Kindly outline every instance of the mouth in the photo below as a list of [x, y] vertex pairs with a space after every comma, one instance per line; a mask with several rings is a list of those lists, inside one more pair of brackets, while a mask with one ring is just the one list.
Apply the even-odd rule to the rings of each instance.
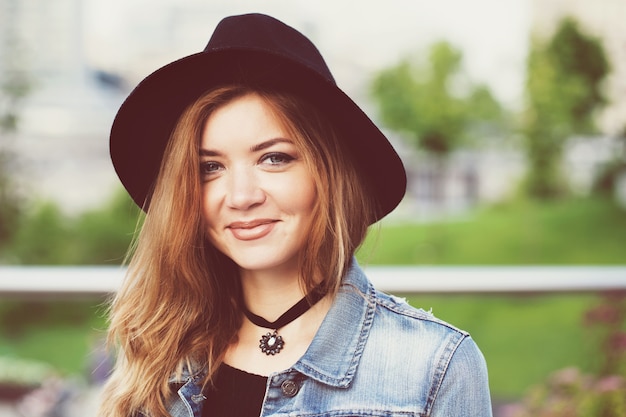
[[236, 239], [246, 241], [259, 239], [264, 237], [272, 231], [278, 220], [268, 219], [257, 219], [249, 221], [239, 221], [228, 224], [226, 228], [231, 232]]

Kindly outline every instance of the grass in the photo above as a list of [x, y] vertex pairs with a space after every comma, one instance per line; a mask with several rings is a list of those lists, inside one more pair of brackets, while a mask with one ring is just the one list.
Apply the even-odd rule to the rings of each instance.
[[517, 265], [568, 264], [572, 265], [595, 264], [626, 264], [626, 211], [605, 200], [595, 199], [582, 199], [544, 203], [527, 202], [484, 208], [464, 219], [424, 224], [383, 224], [381, 229], [370, 234], [358, 256], [371, 264], [488, 265]]
[[11, 357], [34, 360], [52, 365], [59, 373], [67, 375], [79, 375], [88, 376], [90, 364], [89, 359], [104, 335], [105, 321], [103, 314], [102, 300], [97, 299], [74, 301], [64, 301], [54, 300], [48, 301], [16, 300], [0, 299], [0, 357]]
[[[358, 257], [370, 264], [494, 265], [565, 264], [626, 264], [626, 212], [603, 200], [575, 200], [545, 204], [523, 203], [482, 209], [470, 217], [459, 221], [424, 224], [383, 224], [379, 232], [369, 237]], [[535, 295], [531, 296], [455, 295], [441, 296], [412, 294], [408, 296], [411, 305], [431, 309], [439, 317], [469, 331], [480, 346], [488, 362], [493, 398], [519, 398], [529, 386], [545, 379], [552, 371], [574, 365], [590, 371], [598, 364], [591, 361], [598, 356], [598, 347], [591, 332], [581, 324], [584, 312], [598, 301], [597, 296], [588, 294]], [[66, 374], [86, 374], [89, 364], [87, 359], [94, 342], [105, 326], [98, 300], [47, 303], [0, 300], [0, 356], [10, 356], [45, 361]]]

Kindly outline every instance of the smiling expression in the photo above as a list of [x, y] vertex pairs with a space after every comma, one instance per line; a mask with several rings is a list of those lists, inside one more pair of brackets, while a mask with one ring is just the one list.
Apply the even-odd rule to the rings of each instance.
[[314, 180], [303, 158], [301, 151], [265, 101], [257, 95], [250, 94], [233, 100], [214, 111], [208, 119], [203, 130], [200, 147], [200, 171], [202, 183], [202, 209], [209, 240], [215, 247], [230, 258], [244, 270], [250, 271], [269, 270], [297, 273], [299, 253], [303, 250], [311, 223], [316, 196]]

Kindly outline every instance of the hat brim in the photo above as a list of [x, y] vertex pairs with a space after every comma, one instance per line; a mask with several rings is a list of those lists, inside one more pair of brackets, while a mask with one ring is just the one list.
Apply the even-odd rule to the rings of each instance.
[[113, 123], [110, 138], [110, 152], [114, 167], [122, 183], [138, 206], [147, 209], [168, 140], [180, 116], [189, 105], [207, 91], [226, 84], [239, 83], [269, 87], [279, 87], [304, 98], [320, 109], [337, 129], [342, 139], [348, 143], [345, 148], [353, 152], [352, 157], [376, 201], [376, 220], [381, 219], [398, 205], [406, 191], [406, 175], [401, 160], [387, 139], [364, 112], [340, 89], [334, 84], [303, 64], [284, 57], [271, 51], [248, 50], [239, 48], [199, 52], [166, 65], [145, 78], [131, 93], [120, 108]]

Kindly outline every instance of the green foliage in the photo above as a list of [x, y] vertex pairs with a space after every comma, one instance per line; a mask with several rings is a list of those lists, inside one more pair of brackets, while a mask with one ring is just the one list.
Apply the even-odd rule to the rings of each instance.
[[51, 265], [74, 264], [118, 264], [122, 262], [132, 240], [140, 212], [124, 191], [120, 191], [108, 204], [102, 208], [86, 212], [75, 218], [65, 215], [55, 204], [48, 202], [35, 207], [32, 211], [22, 216], [19, 228], [0, 260], [5, 263], [22, 264], [44, 264]]
[[21, 217], [19, 227], [8, 249], [10, 256], [8, 261], [12, 263], [33, 264], [44, 264], [53, 265], [63, 263], [63, 260], [71, 257], [71, 248], [66, 244], [71, 241], [71, 233], [68, 219], [63, 214], [57, 206], [51, 203], [46, 203], [35, 208], [32, 212]]
[[101, 210], [96, 210], [82, 214], [74, 225], [75, 231], [75, 240], [80, 244], [76, 249], [76, 255], [73, 263], [80, 264], [118, 264], [122, 262], [138, 225], [141, 210], [133, 203], [124, 190], [115, 195], [111, 202]]
[[558, 196], [564, 193], [564, 183], [560, 173], [560, 162], [565, 142], [571, 135], [589, 133], [594, 130], [594, 118], [597, 112], [606, 102], [602, 89], [602, 83], [609, 72], [609, 64], [601, 42], [594, 37], [583, 32], [573, 19], [567, 18], [562, 21], [554, 35], [547, 41], [533, 39], [527, 63], [527, 76], [526, 85], [527, 107], [525, 114], [523, 128], [525, 139], [524, 143], [529, 163], [529, 174], [525, 184], [530, 196], [544, 199]]
[[0, 249], [7, 245], [16, 233], [20, 217], [21, 211], [23, 207], [23, 202], [16, 190], [9, 174], [11, 163], [11, 158], [8, 151], [4, 150], [0, 142]]
[[32, 89], [32, 82], [23, 67], [19, 52], [19, 43], [13, 37], [9, 35], [4, 38], [2, 48], [6, 53], [5, 60], [0, 67], [0, 120], [0, 249], [6, 246], [16, 233], [21, 211], [23, 210], [24, 202], [17, 192], [13, 180], [15, 173], [15, 156], [9, 150], [9, 141], [18, 127], [18, 120], [19, 106]]
[[462, 53], [446, 42], [438, 42], [431, 47], [427, 63], [423, 64], [414, 58], [406, 58], [396, 65], [380, 72], [374, 79], [371, 86], [371, 92], [379, 107], [382, 122], [390, 128], [403, 133], [418, 147], [435, 155], [444, 156], [469, 139], [473, 131], [486, 123], [495, 123], [503, 120], [503, 111], [486, 86], [469, 83], [461, 77]]
[[530, 201], [485, 208], [463, 219], [422, 224], [391, 223], [383, 226], [379, 232], [372, 231], [357, 256], [366, 263], [379, 264], [485, 265], [582, 264], [625, 264], [624, 249], [626, 245], [626, 212], [609, 199], [591, 199], [578, 199], [543, 202]]
[[48, 364], [58, 372], [65, 374], [82, 374], [85, 370], [90, 350], [95, 349], [102, 340], [106, 326], [104, 312], [103, 299], [95, 299], [90, 300], [70, 301], [39, 300], [14, 300], [0, 299], [0, 358], [20, 358], [26, 360], [33, 360]]
[[32, 81], [23, 69], [16, 64], [16, 59], [6, 61], [10, 64], [8, 65], [3, 65], [4, 73], [0, 74], [0, 131], [9, 132], [15, 131], [18, 126], [18, 114], [19, 106], [24, 99], [32, 91]]
[[4, 31], [0, 47], [4, 53], [4, 59], [0, 68], [0, 132], [11, 132], [16, 130], [18, 125], [18, 119], [19, 107], [23, 101], [33, 89], [33, 79], [27, 69], [27, 57], [23, 42], [19, 37], [14, 26]]
[[559, 80], [571, 85], [569, 91], [563, 91], [568, 94], [565, 110], [569, 115], [573, 125], [572, 129], [578, 132], [588, 132], [593, 130], [593, 117], [596, 109], [608, 102], [602, 90], [602, 82], [606, 76], [610, 72], [609, 63], [601, 42], [598, 38], [582, 33], [576, 21], [570, 18], [565, 18], [561, 23], [554, 36], [547, 46], [547, 54], [553, 58], [552, 62], [557, 73], [567, 78]]

